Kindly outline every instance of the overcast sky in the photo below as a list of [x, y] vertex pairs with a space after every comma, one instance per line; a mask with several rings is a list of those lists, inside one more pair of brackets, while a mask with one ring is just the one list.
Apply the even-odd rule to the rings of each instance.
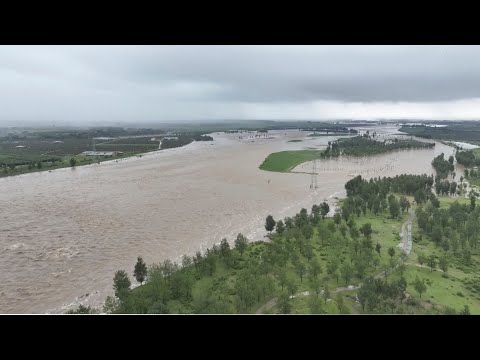
[[164, 122], [180, 120], [256, 119], [313, 119], [480, 119], [480, 47], [476, 46], [0, 46], [0, 122], [18, 123], [31, 122], [61, 123], [144, 122]]

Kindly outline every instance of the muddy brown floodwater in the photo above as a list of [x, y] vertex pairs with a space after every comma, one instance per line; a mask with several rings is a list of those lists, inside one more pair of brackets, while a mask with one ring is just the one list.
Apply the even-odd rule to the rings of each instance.
[[[367, 177], [396, 175], [403, 173], [432, 173], [431, 159], [443, 151], [447, 156], [454, 152], [452, 148], [438, 143], [434, 149], [402, 151], [366, 158], [342, 158], [317, 162], [319, 189], [310, 190], [311, 175], [303, 173], [279, 173], [260, 171], [258, 167], [271, 152], [309, 148], [322, 148], [337, 137], [306, 138], [303, 132], [293, 131], [271, 131], [268, 138], [247, 139], [245, 134], [214, 134], [215, 142], [195, 142], [183, 148], [165, 150], [138, 157], [75, 168], [28, 174], [0, 179], [0, 313], [60, 313], [81, 303], [97, 306], [111, 293], [113, 275], [116, 270], [125, 269], [131, 276], [137, 256], [142, 256], [148, 264], [166, 259], [179, 260], [184, 253], [191, 254], [219, 242], [224, 237], [231, 241], [240, 231], [251, 240], [264, 239], [264, 219], [270, 213], [276, 219], [295, 214], [303, 207], [310, 209], [313, 204], [344, 195], [344, 183], [357, 174]], [[396, 127], [374, 127], [379, 135], [396, 133]], [[294, 171], [311, 172], [311, 162], [297, 167]], [[292, 139], [303, 139], [303, 142], [287, 142]]]

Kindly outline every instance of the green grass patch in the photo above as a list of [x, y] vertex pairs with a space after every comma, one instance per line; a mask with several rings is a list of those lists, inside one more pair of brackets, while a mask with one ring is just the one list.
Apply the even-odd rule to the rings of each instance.
[[322, 150], [299, 150], [297, 151], [286, 151], [274, 153], [270, 154], [259, 167], [261, 170], [279, 172], [288, 172], [298, 165], [304, 162], [310, 161], [315, 159], [319, 159], [322, 152]]

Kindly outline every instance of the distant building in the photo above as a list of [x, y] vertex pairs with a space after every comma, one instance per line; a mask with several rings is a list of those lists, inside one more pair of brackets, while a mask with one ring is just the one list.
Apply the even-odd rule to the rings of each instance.
[[120, 153], [119, 152], [109, 151], [85, 151], [81, 153], [81, 155], [88, 156], [101, 156], [110, 157], [115, 156]]
[[170, 137], [164, 137], [163, 140], [178, 140], [178, 137], [168, 136]]
[[64, 143], [64, 141], [59, 140], [52, 142], [55, 144], [59, 144]]
[[20, 145], [16, 146], [16, 148], [25, 148], [27, 147], [23, 145]]

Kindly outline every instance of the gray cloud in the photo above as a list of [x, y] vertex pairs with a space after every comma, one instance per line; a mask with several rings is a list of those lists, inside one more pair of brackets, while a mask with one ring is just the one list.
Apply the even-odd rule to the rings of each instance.
[[[480, 117], [473, 108], [480, 95], [480, 47], [476, 46], [0, 46], [0, 121], [154, 121], [235, 118], [306, 118], [355, 118], [357, 113], [373, 118], [392, 116], [397, 113], [406, 117], [427, 116], [443, 118], [439, 109], [448, 109], [450, 119], [464, 113], [473, 118]], [[404, 114], [398, 103], [406, 105]]]

